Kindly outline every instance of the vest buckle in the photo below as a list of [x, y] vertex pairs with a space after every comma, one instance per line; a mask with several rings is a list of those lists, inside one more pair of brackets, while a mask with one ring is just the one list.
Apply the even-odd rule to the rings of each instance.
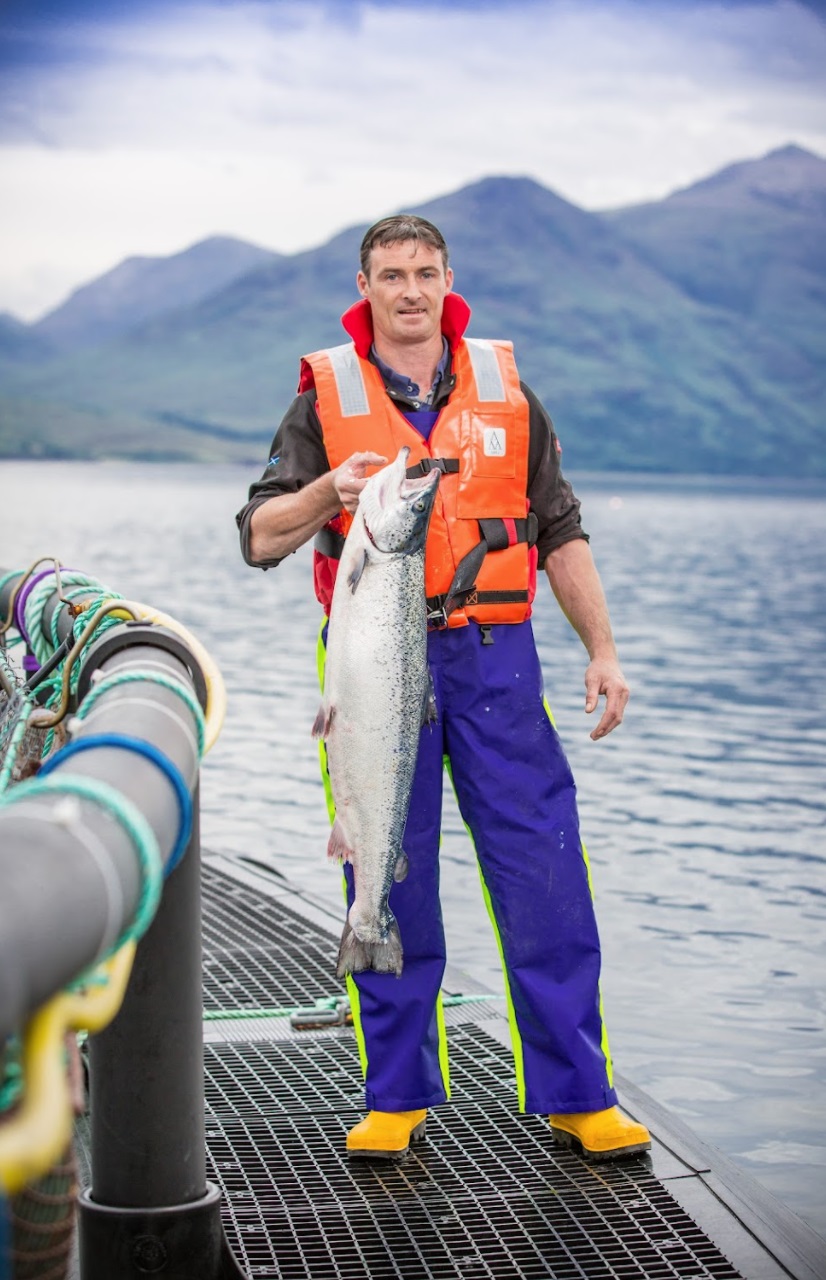
[[433, 629], [445, 629], [448, 625], [448, 616], [446, 610], [447, 596], [428, 597], [427, 603], [427, 612], [426, 614], [428, 626]]

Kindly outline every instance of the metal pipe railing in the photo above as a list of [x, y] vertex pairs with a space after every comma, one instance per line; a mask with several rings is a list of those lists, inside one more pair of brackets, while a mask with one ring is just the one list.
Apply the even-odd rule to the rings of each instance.
[[[201, 922], [198, 781], [205, 727], [199, 703], [206, 702], [207, 684], [191, 647], [175, 632], [152, 623], [127, 621], [113, 627], [83, 652], [69, 742], [31, 782], [18, 782], [0, 813], [0, 1035], [9, 1036], [47, 1001], [123, 940], [146, 902], [146, 870], [127, 817], [138, 813], [147, 842], [154, 844], [166, 877], [157, 911], [137, 946], [131, 975], [118, 1015], [89, 1042], [92, 1182], [79, 1201], [81, 1280], [129, 1280], [157, 1272], [172, 1280], [213, 1280], [242, 1276], [222, 1237], [219, 1191], [206, 1180], [202, 1040]], [[54, 646], [72, 635], [72, 609], [55, 594], [44, 605], [44, 633]], [[0, 572], [0, 622], [7, 617], [11, 597], [20, 580]]]

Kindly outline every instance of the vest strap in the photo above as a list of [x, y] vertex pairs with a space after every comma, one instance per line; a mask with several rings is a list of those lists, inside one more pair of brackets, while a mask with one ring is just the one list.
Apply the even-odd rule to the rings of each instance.
[[489, 604], [527, 603], [529, 599], [528, 590], [497, 590], [479, 591], [471, 590], [462, 601], [457, 601], [448, 595], [442, 595], [427, 598], [427, 621], [430, 626], [436, 629], [442, 629], [448, 626], [447, 619], [455, 608]]
[[529, 547], [536, 544], [538, 537], [538, 518], [532, 510], [524, 519], [504, 519], [496, 518], [478, 520], [481, 535], [489, 550], [501, 550], [518, 543], [526, 542]]
[[444, 595], [426, 598], [428, 622], [434, 627], [446, 626], [448, 617], [456, 608], [484, 604], [501, 604], [528, 601], [529, 596], [526, 590], [477, 591], [475, 585], [482, 563], [488, 551], [502, 550], [521, 542], [534, 546], [538, 536], [538, 519], [533, 511], [523, 519], [510, 519], [492, 518], [478, 521], [482, 539], [460, 561], [448, 592]]
[[434, 470], [438, 470], [443, 474], [458, 474], [460, 467], [459, 459], [450, 459], [425, 457], [418, 463], [406, 468], [406, 476], [409, 480], [425, 476]]
[[341, 558], [345, 541], [345, 535], [324, 525], [316, 534], [314, 540], [314, 549], [324, 556], [337, 560]]
[[[452, 594], [463, 565], [468, 562], [462, 577], [466, 579], [468, 572], [475, 569], [472, 576], [474, 582], [485, 554], [490, 550], [500, 550], [524, 541], [530, 546], [535, 545], [538, 535], [538, 520], [534, 512], [530, 512], [525, 519], [506, 520], [497, 518], [478, 520], [482, 539], [461, 562], [450, 590], [444, 600]], [[336, 560], [341, 558], [345, 541], [344, 535], [328, 526], [323, 526], [314, 537], [314, 547], [321, 554]], [[458, 460], [426, 459], [431, 464], [445, 463], [452, 470], [451, 463], [455, 462], [458, 470]], [[484, 602], [494, 602], [490, 597], [498, 593], [484, 593], [478, 598]], [[508, 599], [523, 599], [522, 595], [509, 595]], [[409, 478], [411, 471], [418, 471], [416, 467], [407, 469]], [[437, 469], [435, 465], [428, 469]], [[432, 597], [437, 600], [443, 597]]]

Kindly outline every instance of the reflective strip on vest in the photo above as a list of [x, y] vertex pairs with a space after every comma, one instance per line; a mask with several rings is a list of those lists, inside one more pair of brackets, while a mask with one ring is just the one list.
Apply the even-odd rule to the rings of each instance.
[[331, 363], [337, 388], [342, 417], [365, 415], [370, 411], [361, 368], [353, 344], [348, 343], [328, 349], [327, 354]]
[[493, 344], [487, 340], [466, 338], [465, 341], [471, 360], [476, 386], [480, 401], [487, 402], [495, 401], [502, 402], [507, 401], [503, 379]]

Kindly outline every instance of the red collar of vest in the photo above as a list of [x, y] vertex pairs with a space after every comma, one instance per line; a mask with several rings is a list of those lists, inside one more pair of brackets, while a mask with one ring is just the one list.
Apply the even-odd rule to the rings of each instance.
[[[365, 299], [361, 299], [347, 310], [341, 318], [342, 325], [353, 341], [358, 355], [363, 358], [368, 358], [374, 335], [370, 303]], [[467, 328], [471, 314], [471, 309], [463, 297], [455, 293], [449, 293], [445, 295], [442, 319], [442, 331], [447, 339], [451, 352], [455, 352]]]

